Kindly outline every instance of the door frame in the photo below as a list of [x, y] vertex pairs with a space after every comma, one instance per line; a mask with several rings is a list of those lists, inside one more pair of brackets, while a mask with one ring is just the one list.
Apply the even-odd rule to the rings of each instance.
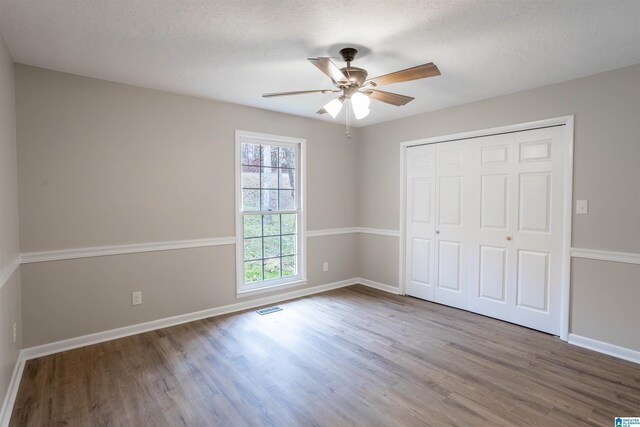
[[406, 257], [405, 251], [406, 231], [406, 152], [408, 148], [414, 146], [447, 142], [464, 139], [471, 139], [499, 134], [524, 131], [553, 126], [566, 126], [565, 141], [567, 152], [565, 159], [565, 168], [563, 180], [564, 189], [563, 208], [562, 280], [561, 289], [560, 337], [564, 341], [568, 341], [569, 329], [570, 298], [571, 260], [571, 247], [573, 204], [573, 162], [574, 140], [574, 115], [563, 116], [535, 121], [439, 136], [415, 140], [400, 142], [400, 206], [399, 275], [400, 293], [404, 295], [406, 291], [406, 279], [405, 275]]

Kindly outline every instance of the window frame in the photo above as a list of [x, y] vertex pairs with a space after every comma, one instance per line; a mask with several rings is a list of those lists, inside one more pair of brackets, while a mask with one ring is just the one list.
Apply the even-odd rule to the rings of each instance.
[[[307, 284], [306, 244], [306, 139], [237, 130], [235, 130], [235, 216], [236, 238], [236, 297], [242, 297], [297, 286], [301, 286]], [[285, 213], [295, 213], [297, 217], [297, 255], [298, 275], [259, 281], [248, 284], [244, 284], [244, 236], [243, 224], [245, 215], [264, 215], [267, 211], [242, 211], [242, 159], [241, 148], [243, 143], [277, 146], [296, 149], [296, 184], [295, 211], [268, 211], [274, 214]]]

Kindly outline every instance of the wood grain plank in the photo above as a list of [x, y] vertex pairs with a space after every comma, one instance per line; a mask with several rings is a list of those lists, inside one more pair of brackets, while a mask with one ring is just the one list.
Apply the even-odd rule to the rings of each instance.
[[324, 426], [400, 426], [487, 425], [580, 426], [611, 425], [614, 416], [637, 416], [640, 412], [640, 366], [570, 345], [548, 335], [494, 319], [413, 298], [391, 295], [362, 286], [354, 286], [282, 303], [283, 311], [261, 317], [252, 311], [214, 317], [27, 361], [11, 420], [11, 426], [87, 425], [110, 426], [199, 426], [222, 425], [244, 426], [287, 425]]

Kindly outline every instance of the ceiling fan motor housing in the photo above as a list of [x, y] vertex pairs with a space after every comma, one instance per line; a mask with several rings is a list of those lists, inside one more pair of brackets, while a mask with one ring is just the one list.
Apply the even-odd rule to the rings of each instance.
[[368, 74], [366, 70], [360, 68], [354, 67], [345, 67], [340, 69], [344, 75], [348, 78], [351, 86], [362, 86], [366, 80]]
[[[347, 62], [347, 66], [340, 69], [341, 72], [348, 78], [349, 82], [349, 86], [359, 86], [363, 85], [366, 80], [368, 74], [366, 70], [359, 68], [355, 67], [351, 67], [350, 64], [354, 59], [358, 52], [355, 48], [347, 47], [340, 50], [339, 52], [345, 62]], [[343, 83], [341, 86], [345, 86]]]
[[345, 62], [349, 62], [353, 61], [355, 57], [358, 52], [355, 48], [347, 47], [340, 50], [339, 53], [342, 57]]

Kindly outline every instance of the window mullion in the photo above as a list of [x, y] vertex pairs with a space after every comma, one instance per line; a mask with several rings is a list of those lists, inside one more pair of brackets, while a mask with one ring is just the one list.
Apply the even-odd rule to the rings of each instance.
[[298, 210], [286, 210], [282, 211], [242, 211], [241, 214], [244, 215], [278, 215], [295, 214], [302, 213]]

